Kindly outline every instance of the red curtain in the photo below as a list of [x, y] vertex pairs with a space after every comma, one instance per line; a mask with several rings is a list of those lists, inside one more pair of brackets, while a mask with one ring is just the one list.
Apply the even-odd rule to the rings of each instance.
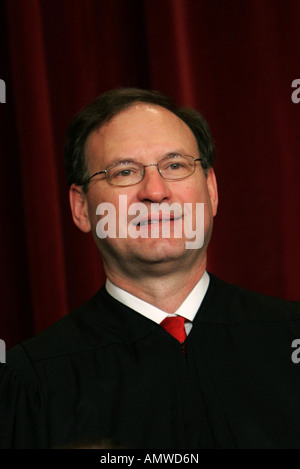
[[300, 106], [292, 101], [292, 81], [299, 78], [300, 44], [299, 40], [300, 4], [299, 0], [243, 0], [84, 0], [2, 0], [0, 4], [1, 78], [6, 84], [6, 103], [0, 103], [1, 198], [0, 211], [1, 300], [0, 337], [10, 346], [40, 331], [89, 298], [105, 281], [100, 258], [90, 236], [82, 234], [73, 224], [68, 203], [68, 189], [64, 178], [63, 153], [65, 131], [72, 115], [103, 91], [120, 86], [132, 86], [157, 89], [177, 99], [179, 103], [197, 108], [209, 121], [215, 142], [217, 155], [216, 170], [219, 186], [220, 204], [209, 252], [209, 270], [226, 280], [254, 290], [292, 300], [300, 300], [299, 277], [300, 198], [299, 193], [300, 158]]

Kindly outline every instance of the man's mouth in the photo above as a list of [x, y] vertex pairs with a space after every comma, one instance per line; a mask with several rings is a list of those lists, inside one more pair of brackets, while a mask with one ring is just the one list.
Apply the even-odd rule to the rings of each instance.
[[182, 218], [182, 216], [176, 216], [178, 217], [170, 216], [162, 216], [164, 215], [157, 217], [150, 216], [147, 218], [140, 221], [135, 225], [138, 226], [143, 226], [152, 224], [156, 224], [163, 223], [167, 222], [167, 223], [178, 220]]

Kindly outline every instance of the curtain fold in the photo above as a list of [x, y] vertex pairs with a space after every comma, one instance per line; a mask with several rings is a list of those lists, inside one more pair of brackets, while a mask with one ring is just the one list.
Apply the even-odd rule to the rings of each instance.
[[[17, 137], [19, 142], [21, 161], [22, 191], [25, 217], [25, 230], [27, 243], [29, 272], [34, 324], [36, 331], [40, 331], [67, 313], [66, 286], [65, 277], [64, 252], [62, 240], [62, 226], [59, 200], [58, 181], [53, 141], [51, 105], [49, 98], [49, 94], [47, 78], [47, 66], [45, 57], [43, 31], [39, 0], [30, 1], [30, 9], [26, 2], [8, 2], [8, 17], [12, 79], [16, 103]], [[51, 313], [49, 316], [49, 305], [51, 305]]]
[[65, 132], [72, 115], [103, 91], [120, 86], [132, 86], [157, 89], [175, 98], [180, 104], [197, 108], [209, 122], [216, 146], [216, 171], [220, 196], [220, 204], [209, 251], [208, 268], [223, 279], [260, 292], [300, 301], [299, 278], [300, 199], [299, 195], [300, 153], [299, 129], [300, 106], [291, 101], [291, 83], [299, 77], [300, 44], [298, 39], [300, 4], [297, 0], [246, 0], [242, 2], [231, 0], [71, 0], [7, 0], [0, 4], [1, 78], [6, 82], [7, 102], [0, 105], [2, 181], [0, 247], [2, 302], [0, 337], [10, 346], [40, 331], [88, 299], [105, 281], [101, 260], [90, 236], [80, 232], [73, 224], [68, 203], [68, 189], [64, 177], [63, 152]]

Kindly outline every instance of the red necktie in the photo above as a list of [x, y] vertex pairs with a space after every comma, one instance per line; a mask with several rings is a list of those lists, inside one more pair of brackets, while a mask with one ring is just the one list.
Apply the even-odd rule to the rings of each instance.
[[160, 324], [164, 329], [181, 343], [185, 342], [186, 336], [185, 327], [184, 329], [185, 318], [184, 318], [180, 316], [173, 316], [169, 317], [166, 317]]

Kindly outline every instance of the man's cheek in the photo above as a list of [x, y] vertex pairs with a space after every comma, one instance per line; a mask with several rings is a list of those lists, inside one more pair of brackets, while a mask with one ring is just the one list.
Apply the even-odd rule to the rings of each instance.
[[186, 241], [186, 249], [199, 249], [204, 245], [205, 224], [204, 203], [200, 202], [195, 204], [189, 203], [184, 203], [184, 230], [185, 238], [192, 240], [193, 241]]
[[103, 239], [108, 237], [111, 238], [116, 238], [117, 229], [116, 224], [116, 209], [114, 205], [110, 203], [105, 202], [98, 205], [96, 211], [97, 218], [96, 229], [96, 233], [99, 239]]

